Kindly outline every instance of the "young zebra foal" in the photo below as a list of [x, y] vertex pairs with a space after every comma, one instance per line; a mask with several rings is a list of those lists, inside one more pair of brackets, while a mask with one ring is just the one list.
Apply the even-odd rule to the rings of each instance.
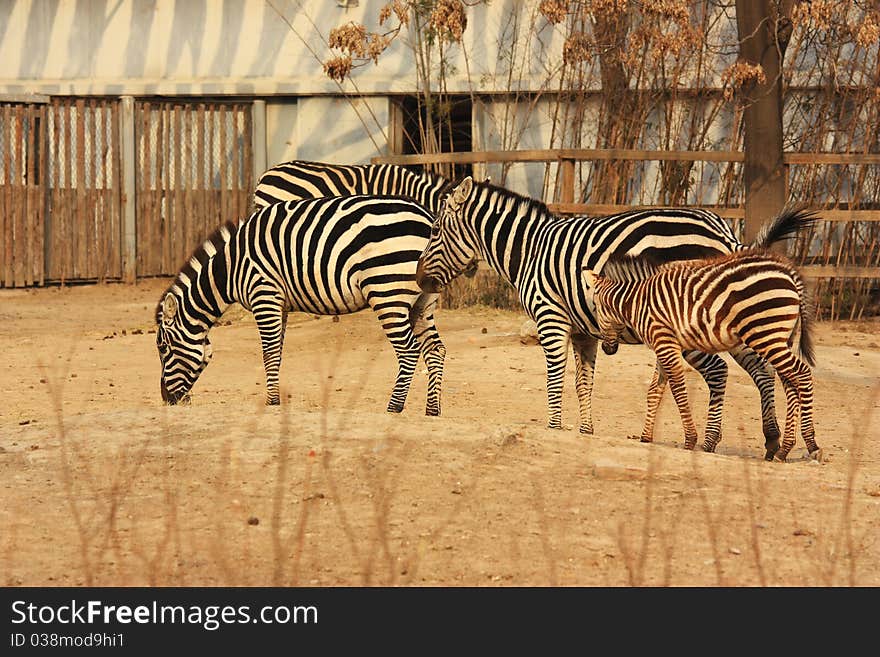
[[[809, 306], [801, 277], [792, 263], [785, 258], [763, 249], [752, 249], [706, 260], [678, 262], [657, 266], [643, 258], [630, 258], [606, 264], [602, 276], [585, 269], [584, 278], [594, 301], [605, 354], [616, 353], [621, 332], [628, 328], [638, 334], [656, 353], [658, 364], [648, 394], [646, 423], [641, 437], [642, 442], [652, 442], [654, 421], [667, 378], [681, 416], [685, 434], [685, 449], [693, 449], [698, 438], [689, 407], [682, 360], [682, 349], [716, 353], [744, 345], [754, 350], [774, 367], [783, 384], [787, 400], [786, 422], [781, 448], [778, 440], [766, 445], [766, 459], [784, 461], [795, 443], [796, 425], [799, 416], [802, 437], [812, 458], [821, 460], [822, 453], [815, 440], [812, 416], [812, 376], [809, 366], [815, 363], [810, 333]], [[713, 452], [721, 436], [707, 436], [702, 449]], [[800, 358], [790, 348], [798, 332]]]

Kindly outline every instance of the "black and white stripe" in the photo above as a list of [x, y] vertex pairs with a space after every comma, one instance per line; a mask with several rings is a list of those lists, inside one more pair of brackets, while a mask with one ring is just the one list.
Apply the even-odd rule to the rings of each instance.
[[[622, 331], [631, 330], [655, 351], [659, 365], [649, 390], [647, 418], [640, 440], [651, 443], [656, 414], [667, 379], [681, 415], [687, 449], [695, 448], [697, 433], [689, 407], [681, 354], [684, 349], [716, 354], [746, 345], [771, 364], [782, 381], [788, 401], [783, 441], [767, 445], [766, 459], [785, 460], [794, 444], [799, 416], [802, 437], [812, 457], [820, 458], [812, 420], [812, 378], [809, 366], [815, 363], [810, 333], [811, 318], [803, 281], [794, 265], [785, 258], [760, 248], [703, 260], [669, 263], [659, 266], [644, 257], [609, 262], [601, 275], [587, 269], [583, 276], [593, 300], [605, 353], [615, 354]], [[812, 222], [812, 215], [803, 211], [784, 212], [773, 223], [778, 227], [789, 226], [795, 230]], [[711, 452], [716, 449], [717, 438], [707, 435], [702, 449]], [[800, 358], [791, 349], [795, 342]]]
[[254, 314], [260, 334], [267, 382], [267, 405], [280, 403], [278, 378], [288, 310], [327, 315], [352, 313], [369, 307], [375, 312], [397, 356], [399, 368], [388, 411], [401, 412], [420, 353], [425, 358], [429, 379], [427, 415], [440, 415], [440, 391], [445, 350], [433, 322], [436, 295], [422, 293], [415, 281], [417, 260], [428, 239], [432, 217], [420, 204], [397, 196], [351, 196], [286, 202], [267, 206], [240, 223], [223, 225], [190, 258], [160, 301], [156, 310], [158, 347], [162, 364], [161, 386], [163, 399], [172, 404], [184, 399], [211, 358], [208, 332], [229, 305], [238, 302]]
[[433, 213], [438, 211], [448, 181], [440, 176], [425, 172], [417, 173], [397, 165], [342, 165], [297, 160], [276, 165], [264, 172], [259, 179], [255, 192], [254, 199], [257, 208], [279, 202], [329, 196], [370, 195], [392, 195], [409, 197], [420, 203]]
[[[581, 433], [593, 433], [592, 393], [599, 327], [581, 281], [580, 270], [585, 264], [598, 272], [611, 255], [652, 253], [662, 260], [692, 259], [727, 253], [743, 248], [725, 221], [713, 213], [694, 209], [656, 209], [632, 211], [606, 217], [557, 217], [550, 213], [544, 204], [493, 185], [465, 179], [448, 194], [432, 228], [430, 241], [419, 261], [418, 282], [424, 291], [438, 292], [476, 259], [483, 259], [517, 290], [525, 310], [536, 322], [547, 365], [548, 427], [561, 428], [561, 400], [569, 341], [574, 350]], [[720, 438], [721, 415], [727, 372], [725, 361], [717, 355], [688, 350], [684, 357], [706, 380], [710, 390], [710, 411], [707, 432], [716, 432]], [[750, 348], [734, 349], [731, 354], [750, 375], [760, 390], [765, 441], [779, 440], [774, 404], [773, 376], [764, 363]], [[624, 332], [623, 341], [630, 343], [641, 342], [633, 332]]]

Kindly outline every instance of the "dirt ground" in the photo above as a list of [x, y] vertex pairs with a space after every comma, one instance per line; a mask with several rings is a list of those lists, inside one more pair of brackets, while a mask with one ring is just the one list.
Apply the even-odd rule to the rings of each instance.
[[[801, 442], [787, 464], [764, 463], [757, 394], [746, 374], [731, 366], [722, 442], [716, 455], [685, 452], [677, 410], [667, 394], [653, 446], [626, 439], [640, 431], [653, 358], [646, 347], [623, 347], [615, 358], [599, 355], [594, 403], [596, 436], [578, 436], [572, 374], [566, 380], [563, 432], [545, 429], [544, 361], [540, 347], [520, 344], [521, 313], [481, 309], [440, 311], [437, 323], [448, 349], [441, 418], [424, 416], [426, 375], [419, 369], [403, 414], [384, 413], [396, 369], [393, 354], [370, 311], [339, 318], [291, 315], [281, 376], [283, 406], [267, 409], [257, 333], [251, 316], [236, 307], [213, 330], [214, 359], [194, 388], [191, 407], [165, 407], [159, 395], [159, 363], [152, 332], [154, 307], [168, 280], [139, 283], [0, 292], [0, 574], [5, 585], [754, 585], [880, 585], [880, 411], [880, 322], [819, 324], [815, 391], [817, 439], [828, 457], [823, 465], [806, 460]], [[698, 424], [705, 418], [706, 391], [694, 374], [687, 380]]]

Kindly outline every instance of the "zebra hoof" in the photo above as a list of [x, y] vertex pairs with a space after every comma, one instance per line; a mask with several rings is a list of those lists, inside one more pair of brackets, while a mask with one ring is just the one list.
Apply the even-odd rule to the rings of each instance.
[[267, 399], [266, 404], [268, 406], [280, 406], [280, 399]]
[[426, 409], [425, 415], [428, 416], [436, 417], [441, 415], [440, 409], [432, 409], [428, 408], [430, 409]]
[[647, 444], [653, 443], [653, 439], [652, 437], [648, 437], [632, 435], [627, 438], [634, 440], [638, 440], [642, 443], [649, 443]]
[[390, 413], [401, 413], [403, 410], [403, 405], [393, 405], [389, 404], [386, 410]]
[[816, 462], [821, 463], [824, 461], [824, 453], [822, 449], [817, 446], [814, 450], [809, 452], [809, 458], [816, 461]]
[[579, 430], [579, 434], [582, 436], [593, 436], [594, 434], [592, 427], [580, 427]]
[[707, 442], [704, 442], [702, 446], [702, 450], [707, 453], [714, 453], [716, 448], [716, 444], [711, 443]]
[[780, 444], [778, 438], [777, 440], [769, 442], [764, 445], [766, 450], [764, 459], [767, 461], [772, 461], [780, 448]]
[[693, 451], [695, 449], [696, 445], [696, 440], [690, 441], [685, 441], [684, 449], [689, 451]]

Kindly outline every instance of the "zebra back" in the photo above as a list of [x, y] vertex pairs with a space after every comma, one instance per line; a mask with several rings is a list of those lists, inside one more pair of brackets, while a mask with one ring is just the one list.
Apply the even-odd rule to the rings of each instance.
[[398, 165], [344, 165], [296, 160], [275, 165], [262, 174], [257, 184], [254, 196], [255, 206], [259, 208], [275, 203], [312, 198], [358, 195], [386, 195], [403, 196], [413, 199], [435, 214], [438, 210], [448, 181], [441, 176], [425, 172], [416, 173]]

